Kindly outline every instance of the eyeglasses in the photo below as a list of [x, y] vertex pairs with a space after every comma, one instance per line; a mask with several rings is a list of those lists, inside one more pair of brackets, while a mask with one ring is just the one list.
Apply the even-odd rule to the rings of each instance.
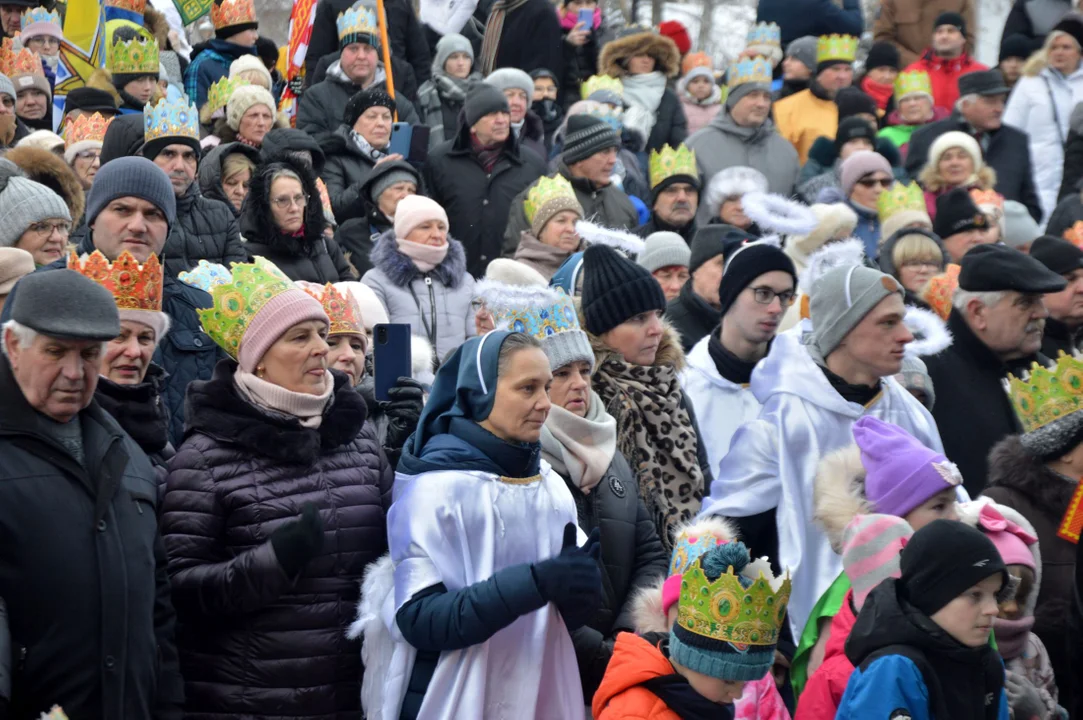
[[748, 288], [753, 291], [754, 299], [758, 304], [765, 305], [770, 305], [777, 296], [782, 307], [788, 307], [793, 305], [796, 299], [796, 293], [791, 290], [777, 292], [770, 288], [766, 287], [758, 287], [754, 288]]
[[51, 235], [54, 230], [63, 237], [67, 237], [70, 233], [72, 227], [70, 222], [66, 221], [51, 222], [45, 221], [30, 224], [27, 228], [27, 232], [31, 233], [40, 237], [47, 237]]
[[57, 49], [60, 47], [60, 41], [52, 36], [37, 36], [27, 40], [26, 45], [31, 48], [38, 45], [44, 48]]
[[289, 197], [283, 196], [271, 200], [272, 204], [277, 208], [281, 210], [289, 209], [290, 207], [295, 206], [305, 207], [310, 197], [306, 194]]
[[883, 189], [889, 189], [894, 184], [895, 180], [891, 178], [875, 179], [877, 178], [863, 178], [857, 181], [862, 186], [868, 188], [872, 188], [879, 184]]
[[100, 158], [100, 151], [96, 150], [83, 150], [75, 154], [75, 158], [83, 160], [91, 160]]

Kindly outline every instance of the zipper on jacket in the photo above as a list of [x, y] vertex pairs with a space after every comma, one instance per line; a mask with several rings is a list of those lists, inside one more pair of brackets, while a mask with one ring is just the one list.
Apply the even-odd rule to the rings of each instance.
[[430, 341], [434, 350], [437, 346], [437, 311], [434, 291], [431, 276], [425, 275], [425, 283], [428, 289], [430, 301], [432, 325], [429, 329], [430, 337]]

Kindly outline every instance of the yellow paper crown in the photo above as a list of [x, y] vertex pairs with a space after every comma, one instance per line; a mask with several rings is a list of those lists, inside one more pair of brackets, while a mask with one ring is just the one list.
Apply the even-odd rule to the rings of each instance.
[[146, 0], [104, 0], [103, 7], [115, 8], [128, 11], [140, 16], [143, 15], [146, 7]]
[[578, 206], [578, 200], [570, 182], [558, 173], [555, 177], [551, 178], [543, 176], [530, 190], [524, 202], [524, 209], [528, 222], [532, 224], [539, 211], [551, 202], [559, 201], [563, 204], [569, 199]]
[[1034, 362], [1030, 375], [1021, 379], [1013, 375], [1008, 376], [1009, 392], [1014, 409], [1025, 434], [1036, 432], [1076, 411], [1083, 410], [1083, 360], [1067, 355], [1062, 351], [1054, 367], [1050, 370]]
[[581, 99], [588, 99], [594, 92], [603, 91], [608, 91], [614, 93], [619, 97], [623, 98], [623, 82], [618, 78], [611, 77], [604, 75], [595, 75], [590, 77], [581, 84]]
[[107, 60], [108, 68], [113, 74], [158, 75], [160, 70], [160, 53], [157, 40], [142, 32], [140, 36], [129, 41], [118, 40], [112, 47]]
[[347, 334], [362, 335], [366, 334], [362, 324], [362, 316], [360, 308], [352, 293], [347, 292], [343, 294], [331, 283], [327, 283], [319, 293], [306, 286], [302, 289], [320, 302], [330, 321], [328, 336]]
[[226, 107], [230, 98], [235, 90], [239, 87], [251, 84], [248, 80], [239, 76], [231, 78], [224, 76], [208, 87], [207, 100], [203, 110], [206, 113], [210, 113]]
[[76, 143], [88, 141], [103, 142], [105, 134], [113, 118], [106, 118], [100, 113], [96, 112], [92, 114], [82, 114], [73, 121], [68, 123], [64, 131], [65, 146], [70, 147]]
[[266, 258], [256, 256], [253, 263], [233, 263], [231, 282], [218, 285], [211, 292], [213, 303], [211, 308], [198, 310], [203, 329], [215, 342], [235, 360], [238, 356], [240, 344], [246, 330], [259, 311], [272, 299], [280, 294], [296, 287], [285, 274]]
[[177, 102], [170, 102], [164, 97], [155, 105], [147, 104], [144, 109], [144, 138], [145, 142], [163, 138], [190, 138], [198, 142], [200, 137], [198, 113], [193, 105], [189, 103], [186, 96], [182, 96]]
[[896, 78], [894, 89], [894, 94], [897, 101], [902, 99], [908, 95], [920, 93], [927, 95], [930, 99], [933, 97], [931, 81], [930, 77], [926, 71], [922, 70], [900, 72]]
[[770, 61], [760, 55], [754, 58], [744, 58], [729, 67], [727, 79], [727, 87], [731, 90], [737, 86], [748, 83], [758, 83], [770, 85], [773, 79], [772, 74], [773, 70]]
[[160, 312], [162, 308], [163, 284], [162, 268], [156, 255], [152, 255], [141, 266], [128, 251], [124, 252], [111, 264], [98, 249], [81, 260], [74, 250], [70, 253], [67, 267], [87, 277], [108, 289], [113, 295], [117, 308], [121, 310], [138, 310]]
[[878, 213], [881, 223], [897, 212], [904, 210], [911, 210], [927, 212], [924, 194], [920, 187], [913, 182], [906, 185], [897, 182], [879, 196], [878, 203]]
[[12, 59], [11, 77], [32, 75], [44, 76], [44, 71], [40, 55], [25, 48], [17, 52]]
[[254, 0], [222, 0], [221, 5], [216, 1], [212, 2], [210, 12], [212, 22], [216, 30], [237, 25], [257, 23], [257, 19]]
[[833, 34], [825, 36], [820, 36], [817, 45], [817, 63], [832, 61], [837, 61], [849, 63], [853, 63], [856, 57], [858, 45], [858, 38], [848, 35]]
[[649, 157], [649, 174], [650, 186], [652, 190], [665, 180], [675, 176], [686, 176], [698, 181], [699, 175], [695, 152], [682, 143], [675, 150], [667, 144], [659, 150], [652, 151]]

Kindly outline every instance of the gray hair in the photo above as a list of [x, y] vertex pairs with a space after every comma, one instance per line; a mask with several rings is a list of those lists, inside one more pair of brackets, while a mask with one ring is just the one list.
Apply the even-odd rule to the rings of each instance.
[[962, 110], [964, 104], [968, 104], [977, 100], [979, 95], [975, 93], [970, 94], [961, 96], [956, 102], [955, 109]]
[[10, 330], [17, 344], [21, 347], [26, 347], [33, 344], [39, 333], [35, 330], [20, 323], [14, 320], [9, 320], [0, 327], [3, 336], [3, 340], [0, 344], [4, 357], [10, 357], [8, 347], [6, 340], [7, 331]]
[[292, 179], [296, 181], [304, 187], [304, 183], [299, 175], [291, 169], [283, 167], [283, 168], [276, 169], [272, 172], [267, 185], [267, 191], [270, 192], [270, 188], [276, 180], [283, 178]]
[[991, 308], [995, 306], [1007, 296], [1007, 291], [967, 291], [958, 287], [954, 292], [952, 299], [952, 304], [955, 309], [965, 313], [966, 310], [971, 300], [977, 300], [987, 307]]

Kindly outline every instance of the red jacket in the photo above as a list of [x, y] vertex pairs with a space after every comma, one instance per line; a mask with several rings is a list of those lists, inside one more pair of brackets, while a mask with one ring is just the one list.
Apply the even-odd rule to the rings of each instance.
[[661, 676], [670, 675], [675, 672], [672, 665], [659, 649], [643, 638], [631, 633], [623, 632], [618, 634], [611, 658], [602, 681], [593, 698], [592, 709], [593, 716], [599, 720], [680, 720], [679, 715], [673, 711], [657, 696], [642, 686], [644, 681]]
[[965, 53], [954, 59], [937, 58], [929, 48], [920, 58], [905, 69], [907, 71], [923, 70], [929, 74], [933, 91], [934, 105], [948, 109], [953, 109], [959, 97], [958, 84], [959, 77], [970, 72], [989, 70], [987, 66], [977, 62]]
[[830, 634], [825, 650], [823, 664], [812, 674], [799, 698], [794, 720], [833, 720], [854, 667], [845, 654], [844, 649], [845, 643], [856, 620], [856, 616], [852, 608], [853, 592], [851, 588], [845, 596], [841, 609], [833, 619], [830, 628]]

